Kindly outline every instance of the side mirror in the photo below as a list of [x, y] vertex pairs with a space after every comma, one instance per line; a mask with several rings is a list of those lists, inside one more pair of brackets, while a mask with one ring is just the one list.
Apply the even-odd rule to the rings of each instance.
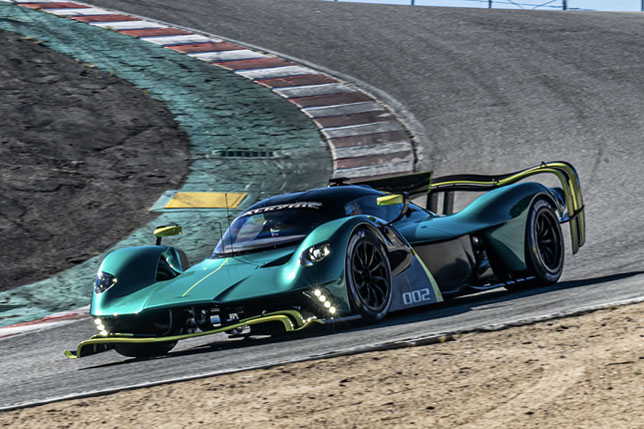
[[154, 231], [154, 235], [156, 238], [156, 245], [160, 245], [163, 237], [178, 235], [182, 232], [182, 226], [176, 225], [166, 225], [157, 227]]
[[393, 194], [381, 196], [377, 198], [377, 206], [386, 206], [399, 204], [403, 204], [403, 208], [397, 217], [389, 222], [387, 224], [391, 224], [399, 220], [407, 213], [410, 202], [409, 194], [405, 192], [406, 193], [400, 194]]

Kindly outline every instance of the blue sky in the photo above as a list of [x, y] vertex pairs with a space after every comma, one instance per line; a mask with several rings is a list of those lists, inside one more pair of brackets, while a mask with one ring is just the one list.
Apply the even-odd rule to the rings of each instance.
[[[602, 11], [640, 11], [642, 0], [567, 0], [569, 9], [575, 8]], [[477, 7], [483, 7], [487, 8], [487, 0], [415, 0], [417, 5], [436, 6]], [[535, 6], [528, 6], [523, 4], [541, 5], [549, 0], [495, 0], [493, 7], [497, 8], [518, 9], [522, 8], [531, 10]], [[402, 4], [409, 5], [411, 0], [341, 0], [346, 1], [389, 4]], [[543, 10], [552, 10], [556, 8], [560, 9], [562, 4], [562, 0], [554, 0], [546, 6], [539, 8]], [[522, 4], [522, 7], [513, 5], [512, 2]]]

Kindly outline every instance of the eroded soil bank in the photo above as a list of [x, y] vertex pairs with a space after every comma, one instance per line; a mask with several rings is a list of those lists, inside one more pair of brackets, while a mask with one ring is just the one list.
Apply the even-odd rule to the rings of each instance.
[[188, 171], [188, 138], [179, 128], [164, 104], [150, 98], [141, 90], [122, 80], [104, 73], [16, 34], [0, 31], [0, 166], [0, 291], [39, 280], [77, 264], [104, 250], [154, 218], [147, 210], [164, 190], [178, 188]]
[[203, 424], [255, 428], [278, 427], [331, 427], [544, 428], [643, 428], [644, 421], [644, 303], [500, 331], [463, 335], [449, 343], [301, 363], [125, 392], [99, 397], [67, 401], [31, 408], [0, 413], [0, 424], [6, 427], [40, 428], [45, 427], [146, 427], [179, 428]]

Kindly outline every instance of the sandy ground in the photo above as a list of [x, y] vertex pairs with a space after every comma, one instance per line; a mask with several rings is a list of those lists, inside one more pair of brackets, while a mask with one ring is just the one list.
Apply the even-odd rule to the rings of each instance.
[[0, 426], [5, 427], [37, 428], [50, 427], [187, 427], [204, 424], [254, 428], [279, 427], [333, 427], [544, 428], [644, 428], [644, 303], [594, 312], [589, 314], [492, 332], [466, 334], [449, 343], [306, 362], [118, 393], [106, 396], [61, 402], [42, 406], [0, 413]]
[[152, 99], [129, 83], [45, 47], [38, 42], [9, 32], [0, 31], [0, 172], [0, 263], [0, 291], [37, 281], [84, 261], [109, 247], [155, 217], [147, 210], [164, 190], [179, 188], [188, 170], [188, 138], [180, 129], [163, 103]]

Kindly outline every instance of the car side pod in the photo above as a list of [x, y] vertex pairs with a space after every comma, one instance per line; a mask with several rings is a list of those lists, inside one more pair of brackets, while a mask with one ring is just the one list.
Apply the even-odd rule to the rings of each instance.
[[65, 356], [71, 359], [75, 359], [96, 354], [113, 349], [115, 344], [124, 343], [146, 344], [155, 343], [169, 342], [215, 334], [242, 327], [274, 322], [281, 322], [286, 332], [295, 332], [303, 330], [314, 324], [324, 324], [325, 322], [314, 317], [306, 319], [297, 310], [282, 310], [248, 318], [239, 321], [239, 322], [212, 330], [193, 333], [161, 337], [138, 337], [133, 334], [123, 334], [117, 333], [105, 335], [94, 335], [89, 339], [80, 343], [75, 351], [67, 350], [64, 351]]

